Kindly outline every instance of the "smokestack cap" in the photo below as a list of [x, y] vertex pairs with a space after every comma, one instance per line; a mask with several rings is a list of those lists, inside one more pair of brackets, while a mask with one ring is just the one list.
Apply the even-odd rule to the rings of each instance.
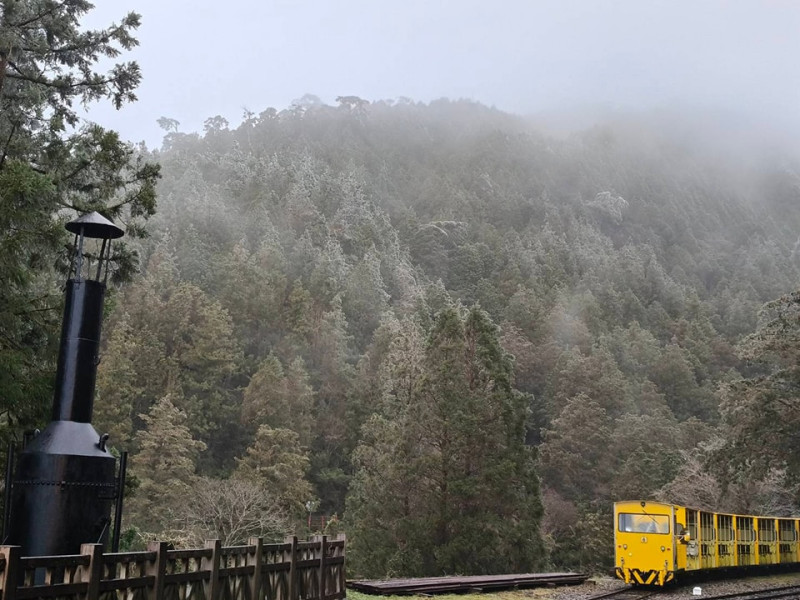
[[69, 232], [76, 234], [80, 234], [82, 229], [84, 237], [88, 238], [107, 239], [116, 239], [124, 236], [124, 231], [102, 215], [95, 211], [84, 215], [66, 224], [65, 227]]

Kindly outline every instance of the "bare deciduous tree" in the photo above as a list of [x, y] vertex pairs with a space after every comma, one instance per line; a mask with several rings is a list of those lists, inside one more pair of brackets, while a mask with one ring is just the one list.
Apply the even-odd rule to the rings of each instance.
[[291, 529], [290, 520], [280, 506], [277, 498], [255, 482], [234, 478], [225, 480], [208, 478], [200, 478], [189, 497], [178, 525], [165, 533], [168, 539], [178, 547], [199, 547], [205, 540], [219, 539], [223, 546], [244, 544], [250, 537], [259, 536], [269, 541], [282, 539]]

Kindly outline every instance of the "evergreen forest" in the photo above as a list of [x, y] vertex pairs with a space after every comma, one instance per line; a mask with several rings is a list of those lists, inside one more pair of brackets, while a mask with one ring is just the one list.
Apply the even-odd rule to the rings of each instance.
[[[58, 340], [65, 255], [63, 223], [88, 210], [99, 210], [128, 229], [108, 300], [93, 425], [131, 458], [123, 538], [130, 548], [156, 538], [191, 547], [215, 537], [231, 545], [256, 534], [273, 540], [314, 529], [347, 534], [349, 572], [366, 577], [523, 572], [543, 568], [601, 569], [611, 564], [614, 500], [655, 499], [722, 511], [797, 515], [800, 487], [800, 395], [800, 163], [791, 151], [754, 142], [746, 125], [712, 115], [687, 112], [618, 113], [568, 133], [467, 100], [370, 100], [344, 95], [330, 105], [309, 94], [285, 108], [245, 113], [237, 126], [211, 116], [201, 133], [186, 133], [167, 115], [160, 149], [128, 145], [114, 133], [80, 121], [69, 101], [130, 102], [139, 77], [134, 64], [99, 82], [90, 57], [133, 46], [137, 15], [96, 37], [76, 34], [82, 2], [71, 2], [56, 34], [86, 53], [66, 59], [43, 34], [19, 49], [13, 69], [6, 53], [0, 78], [0, 403], [4, 443], [48, 422]], [[37, 15], [5, 11], [23, 40]], [[70, 80], [59, 67], [81, 64]], [[31, 64], [48, 67], [33, 77]], [[21, 12], [37, 3], [15, 3]]]

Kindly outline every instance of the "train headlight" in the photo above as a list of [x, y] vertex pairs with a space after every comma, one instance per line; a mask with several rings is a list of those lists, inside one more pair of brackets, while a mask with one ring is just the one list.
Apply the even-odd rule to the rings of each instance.
[[665, 546], [661, 546], [661, 548], [660, 548], [663, 553], [666, 549]]
[[627, 544], [623, 544], [622, 546], [623, 550], [627, 550]]

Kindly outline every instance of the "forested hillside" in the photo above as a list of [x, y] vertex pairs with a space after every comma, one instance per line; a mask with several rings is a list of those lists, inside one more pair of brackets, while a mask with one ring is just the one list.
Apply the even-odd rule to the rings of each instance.
[[150, 239], [141, 246], [142, 276], [118, 292], [109, 318], [97, 400], [98, 428], [110, 430], [115, 445], [133, 451], [132, 469], [139, 483], [130, 500], [134, 523], [145, 533], [203, 538], [208, 505], [239, 501], [253, 485], [268, 492], [254, 495], [275, 533], [309, 512], [337, 515], [351, 539], [351, 568], [364, 575], [505, 571], [543, 564], [586, 567], [610, 551], [610, 508], [615, 499], [659, 497], [728, 509], [756, 509], [760, 498], [795, 500], [784, 456], [756, 467], [731, 443], [724, 415], [741, 396], [731, 391], [742, 378], [768, 372], [742, 360], [735, 345], [757, 328], [760, 306], [797, 287], [799, 262], [794, 252], [800, 218], [798, 178], [787, 158], [714, 151], [713, 140], [691, 140], [645, 118], [621, 119], [564, 137], [546, 136], [524, 120], [471, 102], [371, 102], [346, 96], [334, 108], [307, 96], [287, 110], [248, 114], [235, 130], [219, 117], [207, 120], [204, 135], [178, 133], [178, 123], [166, 118], [164, 145], [154, 156], [164, 169]]
[[279, 537], [311, 513], [328, 515], [348, 534], [350, 568], [359, 575], [507, 572], [545, 565], [593, 567], [599, 556], [611, 557], [611, 505], [614, 500], [656, 497], [725, 509], [795, 510], [796, 465], [778, 440], [753, 446], [741, 442], [771, 420], [756, 408], [771, 391], [759, 388], [780, 365], [766, 354], [777, 351], [763, 304], [797, 288], [800, 263], [794, 249], [800, 229], [800, 173], [789, 156], [728, 148], [682, 134], [692, 122], [623, 117], [568, 136], [551, 136], [525, 120], [469, 101], [373, 102], [346, 96], [331, 107], [308, 95], [285, 110], [248, 113], [236, 129], [219, 117], [208, 119], [203, 135], [179, 133], [179, 123], [166, 118], [163, 148], [142, 155], [161, 164], [157, 214], [150, 219], [148, 239], [137, 241], [142, 274], [112, 294], [99, 373], [95, 423], [119, 450], [131, 450], [130, 540], [154, 536], [188, 544], [218, 536], [231, 543], [255, 532]]

